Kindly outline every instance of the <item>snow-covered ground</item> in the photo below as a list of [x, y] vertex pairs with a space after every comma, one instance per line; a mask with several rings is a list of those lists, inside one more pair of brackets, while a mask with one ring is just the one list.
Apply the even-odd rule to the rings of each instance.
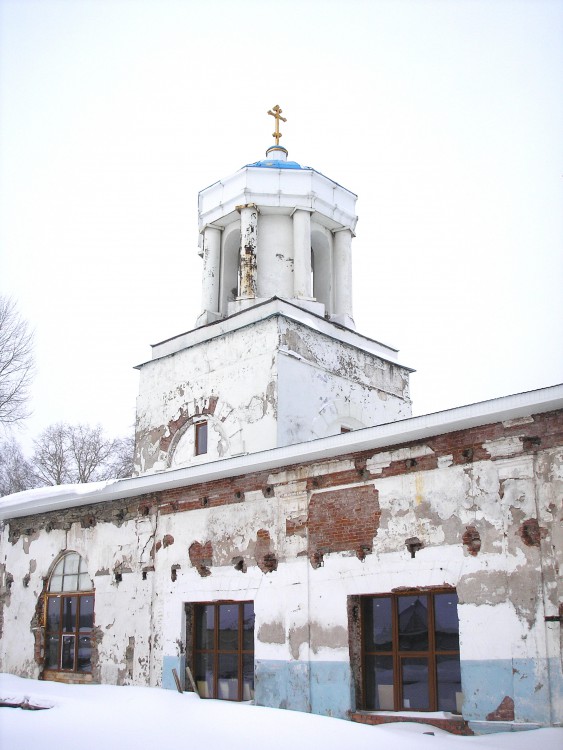
[[560, 750], [563, 746], [563, 729], [547, 729], [473, 737], [457, 737], [426, 725], [406, 723], [375, 727], [302, 713], [213, 700], [201, 700], [192, 694], [159, 689], [94, 685], [78, 686], [30, 680], [4, 674], [0, 676], [0, 700], [16, 703], [26, 701], [34, 705], [50, 706], [49, 710], [28, 710], [0, 707], [0, 747], [4, 750], [114, 750], [154, 750], [158, 748], [177, 750], [197, 748], [245, 750], [257, 744], [264, 745], [270, 750], [296, 750], [300, 748], [321, 748], [325, 750], [342, 750], [348, 746], [358, 750], [427, 750], [509, 750], [526, 750], [537, 747], [547, 750]]

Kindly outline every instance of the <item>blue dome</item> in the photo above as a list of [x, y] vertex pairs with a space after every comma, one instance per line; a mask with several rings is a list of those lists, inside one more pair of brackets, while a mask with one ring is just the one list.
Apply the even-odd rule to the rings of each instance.
[[251, 167], [269, 168], [278, 169], [308, 169], [307, 167], [303, 167], [295, 161], [285, 161], [279, 160], [265, 159], [260, 161], [246, 165], [244, 166]]

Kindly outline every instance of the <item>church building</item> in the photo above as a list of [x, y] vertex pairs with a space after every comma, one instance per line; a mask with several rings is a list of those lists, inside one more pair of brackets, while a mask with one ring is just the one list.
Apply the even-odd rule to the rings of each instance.
[[356, 195], [317, 170], [292, 161], [280, 143], [282, 110], [276, 105], [274, 143], [261, 159], [199, 192], [199, 245], [203, 263], [202, 308], [194, 329], [153, 346], [151, 360], [141, 364], [136, 426], [135, 476], [123, 480], [31, 490], [0, 499], [0, 670], [29, 678], [198, 690], [199, 696], [317, 713], [372, 724], [401, 720], [422, 721], [462, 734], [559, 725], [563, 722], [563, 583], [563, 385], [412, 418], [408, 367], [399, 361], [398, 351], [355, 331], [352, 301], [352, 242], [356, 227]]

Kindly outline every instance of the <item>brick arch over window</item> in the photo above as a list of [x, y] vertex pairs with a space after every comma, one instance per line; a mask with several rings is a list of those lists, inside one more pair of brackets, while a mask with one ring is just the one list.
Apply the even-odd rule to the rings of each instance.
[[220, 399], [216, 396], [198, 398], [181, 408], [179, 418], [169, 423], [167, 434], [160, 440], [160, 448], [162, 452], [166, 452], [166, 467], [186, 465], [196, 458], [197, 453], [191, 446], [194, 441], [193, 431], [196, 425], [206, 422], [208, 426], [209, 458], [230, 456], [242, 453], [244, 449], [241, 426], [239, 420], [235, 418], [233, 407], [227, 402]]
[[94, 613], [95, 591], [84, 560], [76, 551], [64, 551], [53, 564], [48, 580], [45, 596], [44, 625], [45, 637], [44, 677], [73, 681], [73, 677], [90, 677], [92, 669], [92, 634], [94, 626]]
[[319, 438], [340, 433], [343, 427], [345, 431], [360, 429], [368, 425], [363, 422], [363, 416], [361, 405], [344, 398], [337, 398], [330, 401], [325, 401], [321, 407], [317, 416], [313, 421], [312, 428], [313, 433]]

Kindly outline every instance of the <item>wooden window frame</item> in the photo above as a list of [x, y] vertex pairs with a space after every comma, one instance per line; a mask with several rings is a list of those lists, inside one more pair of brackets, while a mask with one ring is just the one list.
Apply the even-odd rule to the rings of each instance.
[[[94, 615], [95, 595], [93, 590], [86, 592], [65, 592], [49, 593], [46, 597], [45, 642], [46, 648], [50, 635], [58, 638], [57, 661], [57, 667], [47, 666], [48, 671], [83, 674], [90, 674], [92, 670], [91, 658], [89, 669], [79, 669], [79, 656], [80, 638], [87, 637], [90, 641], [90, 648], [93, 627], [81, 630], [80, 623], [81, 602], [83, 598], [92, 597], [92, 621]], [[73, 630], [69, 631], [64, 631], [63, 601], [67, 599], [76, 599], [76, 612]], [[63, 640], [66, 636], [74, 638], [73, 657], [73, 668], [66, 668], [62, 667], [63, 651]], [[48, 623], [49, 601], [59, 599], [59, 622], [57, 630], [49, 630]]]
[[[400, 712], [408, 711], [419, 712], [434, 712], [445, 709], [438, 708], [437, 657], [446, 656], [460, 658], [459, 643], [457, 649], [436, 648], [435, 615], [435, 596], [441, 594], [451, 594], [457, 596], [455, 589], [446, 587], [437, 589], [427, 590], [416, 589], [371, 595], [360, 596], [360, 621], [361, 691], [363, 703], [362, 709], [369, 711], [378, 710]], [[427, 650], [400, 650], [399, 645], [399, 619], [398, 604], [400, 597], [427, 597], [428, 606], [427, 611], [428, 645]], [[365, 605], [377, 598], [391, 598], [392, 650], [366, 649], [365, 626]], [[368, 670], [366, 657], [378, 657], [392, 657], [393, 671], [393, 709], [382, 709], [367, 704], [367, 678]], [[403, 692], [402, 661], [407, 658], [426, 658], [428, 662], [428, 690], [429, 706], [422, 708], [403, 707]], [[459, 617], [458, 619], [458, 639], [459, 637]]]
[[[254, 624], [252, 630], [252, 649], [244, 648], [244, 630], [243, 626], [244, 618], [244, 605], [251, 604], [254, 612], [254, 603], [251, 599], [243, 601], [224, 601], [198, 602], [191, 605], [193, 614], [192, 633], [192, 661], [194, 676], [197, 682], [197, 657], [201, 654], [207, 654], [211, 656], [213, 665], [213, 677], [212, 694], [208, 696], [199, 696], [226, 700], [243, 701], [244, 679], [243, 665], [245, 656], [251, 658], [254, 665]], [[236, 699], [219, 698], [219, 659], [220, 655], [237, 655], [237, 695]], [[238, 606], [238, 628], [237, 649], [220, 648], [219, 642], [220, 626], [220, 609], [222, 605]], [[214, 607], [214, 620], [213, 643], [212, 648], [197, 648], [198, 636], [198, 610], [203, 607]]]
[[195, 422], [195, 455], [198, 456], [207, 454], [208, 450], [208, 422], [206, 421]]
[[[90, 655], [92, 647], [92, 636], [95, 612], [95, 591], [92, 587], [92, 581], [88, 578], [90, 585], [88, 589], [81, 588], [81, 581], [87, 574], [87, 568], [81, 555], [74, 551], [68, 551], [60, 555], [49, 577], [49, 581], [45, 595], [43, 617], [45, 641], [45, 662], [47, 658], [47, 650], [50, 637], [56, 637], [58, 645], [57, 650], [57, 666], [45, 665], [45, 672], [85, 675], [91, 676], [92, 670], [91, 656], [88, 669], [79, 669], [80, 638], [88, 638], [90, 645]], [[66, 625], [63, 610], [63, 602], [68, 599], [75, 600], [76, 613], [72, 630], [68, 631], [63, 630]], [[92, 620], [91, 627], [81, 629], [80, 616], [82, 608], [82, 602], [84, 598], [92, 598]], [[63, 668], [64, 638], [74, 638], [72, 668]], [[50, 601], [59, 600], [58, 629], [50, 629], [49, 624], [49, 617]], [[67, 560], [75, 555], [78, 559], [77, 570], [72, 572], [67, 571]], [[65, 590], [67, 580], [75, 578], [76, 588]], [[53, 589], [54, 578], [60, 578], [60, 588]]]

